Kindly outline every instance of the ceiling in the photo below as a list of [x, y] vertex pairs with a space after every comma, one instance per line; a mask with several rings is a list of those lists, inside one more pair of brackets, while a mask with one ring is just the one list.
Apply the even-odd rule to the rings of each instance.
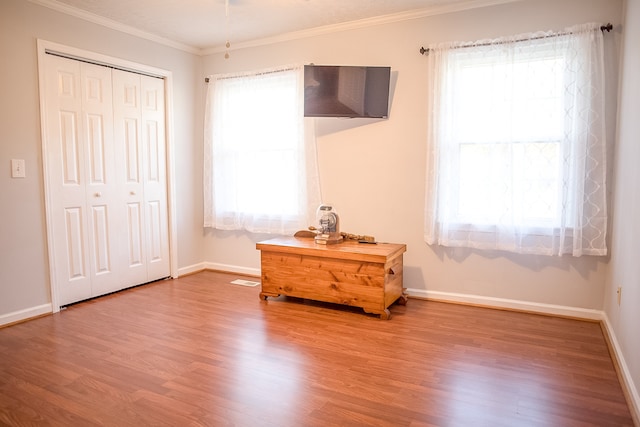
[[262, 44], [266, 42], [355, 27], [402, 20], [501, 3], [517, 0], [30, 0], [36, 3], [106, 26], [198, 53], [210, 53], [222, 51], [227, 40], [232, 44], [231, 49], [252, 44]]

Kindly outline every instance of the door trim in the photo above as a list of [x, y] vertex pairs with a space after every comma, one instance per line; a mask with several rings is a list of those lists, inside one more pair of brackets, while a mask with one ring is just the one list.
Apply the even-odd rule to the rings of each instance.
[[177, 224], [175, 192], [175, 162], [173, 130], [173, 77], [171, 71], [149, 66], [142, 64], [44, 40], [38, 39], [37, 44], [39, 91], [43, 168], [45, 215], [52, 313], [60, 311], [59, 298], [59, 288], [56, 279], [56, 263], [52, 260], [56, 257], [52, 242], [53, 236], [52, 230], [51, 209], [52, 203], [48, 180], [48, 174], [46, 158], [49, 141], [46, 136], [46, 110], [45, 75], [46, 69], [44, 57], [49, 54], [55, 54], [72, 59], [78, 60], [160, 78], [164, 80], [165, 98], [165, 126], [167, 193], [169, 238], [170, 275], [174, 278], [178, 278], [177, 249]]

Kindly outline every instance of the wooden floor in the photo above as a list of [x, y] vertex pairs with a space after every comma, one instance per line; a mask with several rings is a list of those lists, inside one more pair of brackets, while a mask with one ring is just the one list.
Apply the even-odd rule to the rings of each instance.
[[57, 314], [0, 329], [0, 425], [121, 426], [417, 426], [631, 426], [633, 422], [599, 325], [589, 322], [410, 299], [406, 306], [393, 305], [391, 320], [385, 321], [356, 309], [282, 297], [260, 302], [259, 288], [229, 284], [237, 276], [205, 271], [191, 276], [151, 284], [72, 306]]

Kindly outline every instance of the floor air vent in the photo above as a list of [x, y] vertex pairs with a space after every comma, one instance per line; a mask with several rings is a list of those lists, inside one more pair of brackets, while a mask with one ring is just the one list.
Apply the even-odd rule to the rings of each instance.
[[244, 286], [253, 287], [257, 286], [261, 283], [260, 282], [250, 281], [241, 279], [237, 279], [232, 281], [229, 283]]

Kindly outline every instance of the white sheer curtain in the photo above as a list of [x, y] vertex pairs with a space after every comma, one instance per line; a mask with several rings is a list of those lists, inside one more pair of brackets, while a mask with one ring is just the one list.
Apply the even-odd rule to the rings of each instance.
[[291, 234], [315, 222], [315, 211], [320, 202], [320, 196], [313, 123], [303, 117], [303, 65], [282, 68], [213, 76], [209, 77], [205, 114], [204, 153], [204, 226], [226, 230], [245, 230], [257, 233]]
[[448, 43], [429, 46], [428, 59], [428, 145], [425, 211], [425, 240], [428, 244], [550, 255], [607, 255], [606, 162], [603, 36], [599, 24], [587, 24], [565, 29], [562, 33], [537, 33], [471, 43]]

